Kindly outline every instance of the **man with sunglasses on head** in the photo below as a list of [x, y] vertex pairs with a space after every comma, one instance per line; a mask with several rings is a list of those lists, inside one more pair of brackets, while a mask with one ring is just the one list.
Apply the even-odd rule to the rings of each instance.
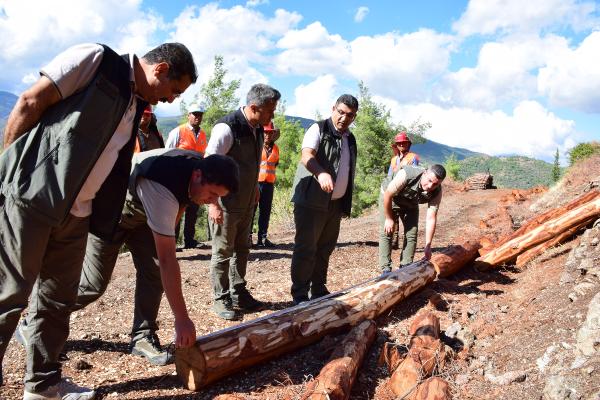
[[318, 298], [329, 294], [326, 284], [326, 280], [329, 258], [335, 247], [339, 234], [341, 217], [350, 216], [357, 154], [356, 140], [349, 128], [356, 116], [359, 106], [358, 101], [353, 95], [345, 94], [338, 98], [333, 107], [331, 117], [317, 122], [310, 126], [303, 139], [301, 159], [297, 168], [292, 194], [296, 231], [294, 249], [291, 263], [292, 295], [295, 304]]

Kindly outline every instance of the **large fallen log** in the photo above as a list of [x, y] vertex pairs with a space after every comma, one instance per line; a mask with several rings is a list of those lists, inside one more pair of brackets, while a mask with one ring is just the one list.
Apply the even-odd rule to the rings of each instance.
[[336, 350], [332, 354], [329, 361], [321, 370], [318, 376], [308, 384], [305, 394], [300, 397], [304, 400], [345, 400], [349, 399], [352, 387], [355, 380], [358, 369], [361, 364], [368, 349], [375, 338], [377, 330], [375, 322], [371, 320], [367, 320], [354, 327]]
[[477, 259], [477, 262], [493, 266], [497, 266], [515, 260], [518, 255], [529, 249], [554, 237], [578, 225], [591, 218], [600, 216], [600, 197], [595, 197], [594, 199], [543, 223], [539, 226], [521, 235], [510, 240]]
[[409, 329], [411, 336], [409, 350], [406, 356], [392, 375], [388, 384], [393, 393], [398, 397], [403, 398], [413, 398], [420, 382], [431, 375], [436, 367], [443, 365], [445, 357], [444, 345], [439, 338], [439, 319], [431, 312], [426, 312], [418, 315], [412, 323]]
[[584, 228], [595, 221], [596, 217], [594, 217], [585, 221], [580, 224], [569, 229], [549, 240], [531, 248], [520, 254], [517, 258], [515, 265], [521, 267], [538, 256], [544, 253], [546, 250], [566, 241], [576, 234], [580, 230]]
[[317, 341], [326, 335], [339, 332], [357, 324], [366, 319], [374, 319], [397, 303], [433, 280], [436, 275], [435, 269], [429, 261], [421, 260], [383, 276], [346, 290], [291, 308], [287, 309], [235, 326], [212, 333], [198, 338], [196, 344], [189, 348], [176, 349], [176, 369], [178, 375], [188, 389], [197, 390], [206, 385], [232, 373]]
[[522, 224], [519, 229], [499, 240], [493, 247], [498, 247], [509, 241], [522, 235], [538, 227], [544, 223], [563, 214], [591, 201], [600, 195], [600, 191], [594, 190], [595, 191], [590, 191], [576, 198], [570, 202], [562, 206], [548, 210], [545, 212], [534, 216]]
[[459, 245], [451, 245], [435, 253], [430, 260], [434, 267], [439, 277], [446, 277], [455, 273], [471, 262], [477, 257], [479, 248], [481, 247], [480, 240], [468, 240]]

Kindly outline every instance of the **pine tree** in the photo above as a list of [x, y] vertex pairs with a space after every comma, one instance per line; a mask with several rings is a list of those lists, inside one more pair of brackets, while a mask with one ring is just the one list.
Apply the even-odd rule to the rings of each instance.
[[553, 182], [557, 182], [560, 178], [561, 173], [559, 161], [559, 151], [557, 147], [556, 151], [552, 170], [552, 176]]

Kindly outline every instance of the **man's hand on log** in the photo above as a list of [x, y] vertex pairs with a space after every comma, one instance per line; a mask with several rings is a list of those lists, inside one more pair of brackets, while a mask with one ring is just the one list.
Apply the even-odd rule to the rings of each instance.
[[384, 225], [384, 230], [387, 235], [393, 235], [394, 223], [393, 219], [389, 218], [386, 217]]
[[194, 324], [189, 318], [184, 318], [175, 320], [175, 341], [176, 347], [183, 348], [191, 347], [195, 343], [196, 339], [196, 332]]
[[426, 260], [430, 260], [431, 256], [432, 256], [431, 245], [432, 244], [427, 244], [424, 248], [424, 255], [423, 259]]
[[210, 204], [209, 207], [209, 219], [215, 223], [221, 225], [223, 222], [223, 211], [219, 205], [215, 204]]

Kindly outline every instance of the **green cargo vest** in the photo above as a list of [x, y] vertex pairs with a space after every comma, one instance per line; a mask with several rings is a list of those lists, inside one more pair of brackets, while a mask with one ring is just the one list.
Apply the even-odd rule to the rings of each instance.
[[256, 190], [261, 159], [264, 136], [263, 126], [256, 127], [256, 138], [253, 132], [253, 128], [249, 124], [242, 111], [238, 110], [223, 117], [216, 123], [224, 123], [228, 125], [232, 132], [234, 140], [231, 148], [226, 155], [231, 157], [238, 163], [240, 176], [240, 180], [239, 191], [220, 198], [219, 202], [222, 208], [229, 212], [244, 211], [254, 206]]
[[[297, 205], [327, 211], [331, 198], [331, 193], [327, 193], [321, 189], [319, 182], [307, 168], [299, 161], [292, 191], [293, 195], [291, 201]], [[317, 122], [320, 132], [320, 143], [315, 157], [320, 166], [327, 171], [335, 182], [339, 168], [339, 164], [341, 156], [342, 142], [342, 135], [336, 131], [330, 118]], [[350, 132], [348, 136], [348, 143], [350, 151], [350, 167], [348, 185], [344, 196], [340, 199], [342, 203], [341, 209], [344, 215], [349, 216], [351, 211], [352, 199], [357, 153], [357, 147], [354, 135]]]
[[[129, 103], [131, 95], [130, 66], [127, 55], [122, 57], [104, 45], [104, 52], [100, 66], [88, 86], [47, 109], [35, 127], [20, 137], [0, 155], [0, 191], [6, 196], [12, 196], [16, 203], [32, 216], [51, 226], [58, 226], [68, 214], [80, 190], [94, 165], [115, 131]], [[138, 101], [136, 117], [130, 141], [121, 150], [114, 166], [93, 200], [93, 210], [90, 219], [90, 231], [102, 238], [110, 238], [119, 220], [124, 202], [137, 129], [141, 113], [146, 105], [145, 101]]]
[[385, 191], [388, 185], [399, 172], [399, 171], [404, 170], [407, 176], [407, 182], [404, 188], [392, 198], [394, 206], [404, 208], [418, 208], [419, 204], [427, 203], [438, 194], [441, 189], [441, 185], [437, 187], [431, 192], [424, 192], [420, 185], [420, 181], [421, 177], [426, 170], [420, 167], [408, 166], [408, 165], [400, 168], [395, 172], [392, 177], [387, 177], [383, 180], [381, 188]]

